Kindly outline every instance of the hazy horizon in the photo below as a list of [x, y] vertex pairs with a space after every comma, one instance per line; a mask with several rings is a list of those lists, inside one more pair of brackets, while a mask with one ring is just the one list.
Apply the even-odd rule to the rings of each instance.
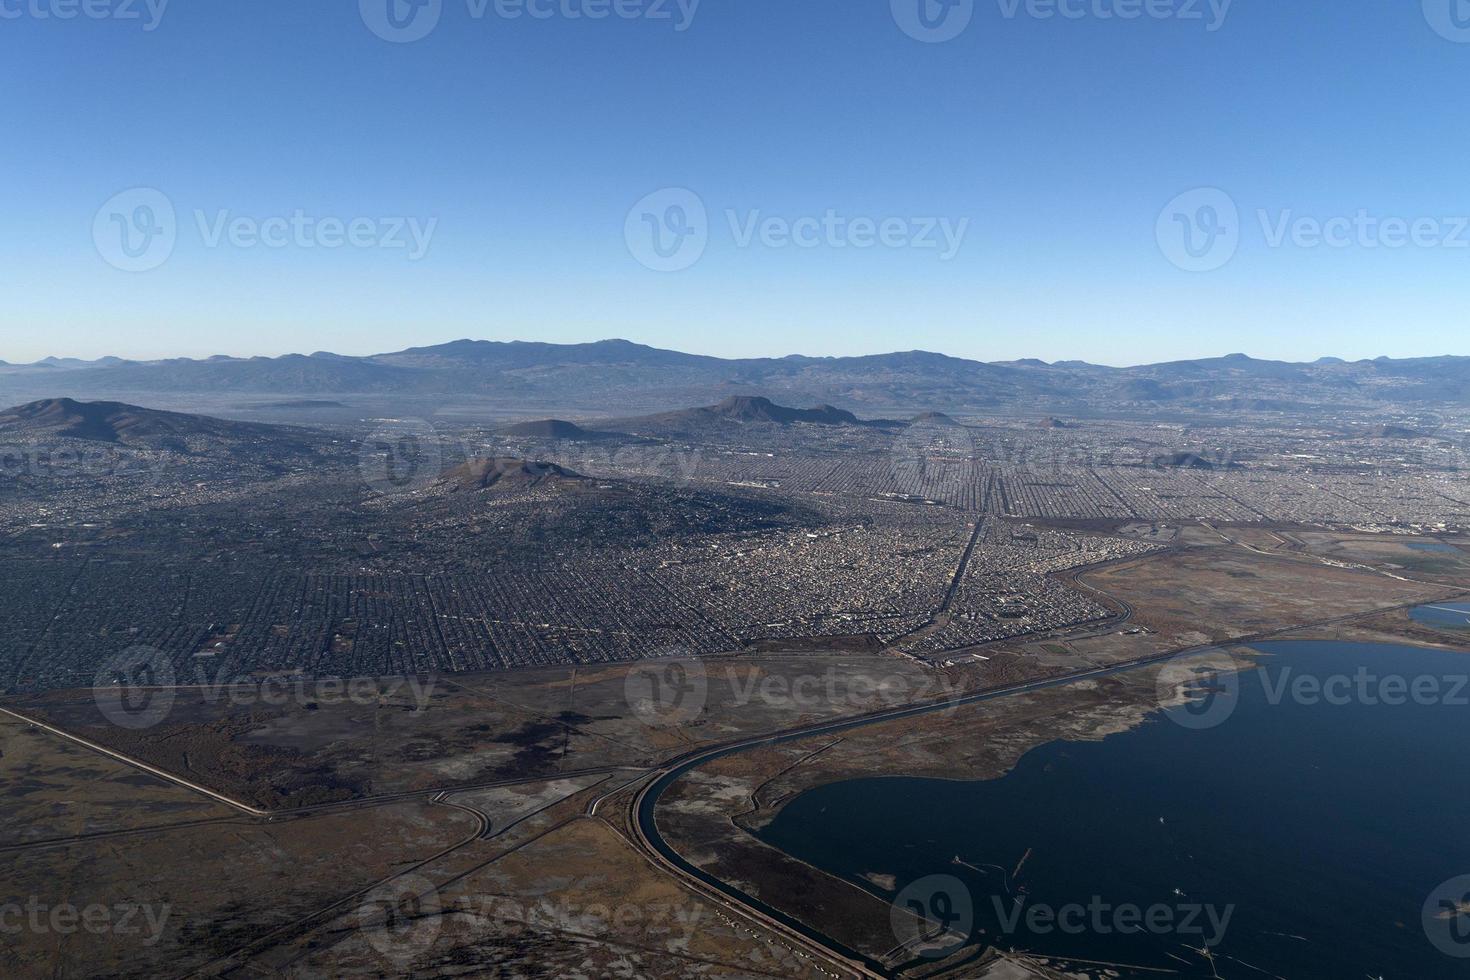
[[993, 357], [920, 347], [884, 349], [862, 349], [849, 353], [830, 353], [803, 351], [771, 352], [727, 355], [711, 351], [659, 344], [627, 337], [599, 336], [585, 340], [551, 341], [521, 337], [456, 337], [424, 343], [412, 343], [389, 349], [349, 351], [320, 348], [305, 348], [259, 353], [235, 353], [216, 351], [206, 354], [166, 354], [153, 356], [131, 355], [111, 351], [95, 354], [46, 353], [36, 357], [0, 356], [0, 362], [15, 366], [28, 366], [51, 358], [93, 362], [110, 357], [136, 362], [152, 362], [174, 359], [204, 360], [215, 356], [244, 360], [259, 357], [273, 358], [325, 354], [362, 358], [398, 353], [404, 350], [435, 347], [458, 342], [527, 343], [546, 343], [566, 346], [587, 345], [603, 342], [623, 342], [656, 349], [729, 360], [777, 360], [790, 357], [825, 358], [870, 357], [913, 352], [935, 353], [954, 358], [985, 363], [1010, 363], [1026, 360], [1039, 360], [1048, 363], [1083, 362], [1093, 366], [1122, 369], [1183, 361], [1212, 360], [1243, 354], [1253, 360], [1308, 364], [1326, 360], [1339, 360], [1350, 363], [1387, 359], [1392, 360], [1470, 356], [1449, 351], [1395, 357], [1381, 354], [1356, 357], [1327, 353], [1301, 359], [1274, 358], [1247, 351], [1229, 350], [1155, 361], [1121, 362], [1096, 361], [1081, 357], [1024, 355], [1017, 357]]

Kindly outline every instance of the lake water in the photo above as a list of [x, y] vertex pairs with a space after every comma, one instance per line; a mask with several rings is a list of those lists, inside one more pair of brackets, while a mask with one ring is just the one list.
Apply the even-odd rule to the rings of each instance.
[[1408, 547], [1415, 550], [1429, 552], [1457, 554], [1461, 553], [1460, 549], [1452, 545], [1435, 542], [1408, 542]]
[[1451, 602], [1421, 606], [1410, 611], [1411, 618], [1418, 623], [1438, 628], [1463, 629], [1470, 630], [1470, 603], [1455, 603]]
[[[1010, 775], [991, 781], [957, 782], [903, 777], [863, 779], [827, 785], [800, 795], [760, 835], [771, 845], [880, 895], [934, 913], [928, 917], [999, 947], [1130, 967], [1116, 971], [1125, 976], [1159, 976], [1158, 969], [1201, 978], [1470, 978], [1470, 938], [1470, 918], [1449, 907], [1426, 919], [1444, 893], [1470, 902], [1470, 887], [1440, 889], [1457, 876], [1470, 875], [1469, 656], [1390, 645], [1294, 642], [1261, 644], [1262, 666], [1238, 676], [1238, 691], [1214, 698], [1212, 710], [1228, 713], [1211, 727], [1187, 727], [1159, 714], [1138, 729], [1094, 743], [1053, 742], [1028, 753]], [[1183, 707], [1169, 710], [1184, 722], [1203, 717]]]

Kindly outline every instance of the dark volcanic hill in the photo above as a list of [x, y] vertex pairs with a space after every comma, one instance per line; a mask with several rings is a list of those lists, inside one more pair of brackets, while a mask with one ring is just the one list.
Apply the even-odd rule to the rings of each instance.
[[824, 404], [810, 409], [793, 408], [780, 405], [763, 396], [733, 396], [715, 405], [687, 409], [639, 418], [614, 421], [607, 424], [635, 432], [652, 432], [664, 435], [708, 433], [733, 426], [760, 425], [788, 426], [796, 424], [888, 428], [900, 428], [904, 424], [887, 420], [864, 421], [848, 411]]
[[620, 434], [608, 432], [587, 430], [574, 423], [558, 419], [546, 419], [519, 423], [507, 426], [499, 430], [501, 434], [509, 436], [577, 441], [595, 441], [620, 438]]
[[545, 484], [563, 484], [586, 482], [586, 477], [553, 464], [505, 457], [473, 458], [463, 464], [445, 472], [441, 479], [442, 483], [462, 489], [473, 490], [495, 489], [500, 490], [524, 489]]
[[293, 453], [311, 449], [306, 432], [284, 427], [222, 420], [203, 416], [155, 410], [116, 402], [81, 402], [66, 397], [33, 402], [0, 412], [0, 438], [18, 439], [36, 443], [69, 438], [133, 448], [163, 450], [185, 453], [259, 446], [262, 451], [285, 450]]
[[1152, 465], [1158, 468], [1173, 468], [1201, 470], [1239, 469], [1239, 464], [1223, 458], [1208, 458], [1197, 453], [1185, 452], [1180, 452], [1156, 457], [1151, 461]]
[[1437, 437], [1414, 429], [1401, 426], [1386, 424], [1372, 427], [1352, 434], [1359, 438], [1390, 440], [1431, 440]]
[[719, 404], [708, 408], [692, 410], [697, 413], [708, 413], [722, 418], [743, 422], [763, 422], [785, 425], [797, 423], [828, 425], [864, 425], [853, 413], [825, 404], [809, 409], [796, 409], [778, 405], [766, 398], [758, 396], [732, 396]]

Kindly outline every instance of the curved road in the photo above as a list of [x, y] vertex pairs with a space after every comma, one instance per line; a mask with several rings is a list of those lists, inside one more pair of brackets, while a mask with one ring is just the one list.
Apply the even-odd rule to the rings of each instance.
[[1173, 651], [1109, 666], [1090, 669], [917, 705], [902, 707], [752, 738], [685, 754], [655, 770], [655, 778], [638, 793], [631, 806], [630, 822], [640, 844], [657, 862], [703, 890], [713, 890], [736, 909], [786, 935], [801, 938], [803, 944], [825, 952], [827, 958], [865, 977], [888, 978], [892, 973], [881, 964], [811, 928], [791, 916], [764, 903], [687, 861], [662, 835], [657, 825], [656, 808], [663, 793], [689, 771], [709, 762], [758, 747], [779, 745], [819, 735], [845, 732], [883, 722], [899, 720], [1024, 693], [1065, 686], [1084, 680], [1114, 675], [1182, 657], [1233, 646], [1245, 646], [1271, 638], [1421, 605], [1430, 600], [1421, 599], [1397, 606], [1366, 611]]

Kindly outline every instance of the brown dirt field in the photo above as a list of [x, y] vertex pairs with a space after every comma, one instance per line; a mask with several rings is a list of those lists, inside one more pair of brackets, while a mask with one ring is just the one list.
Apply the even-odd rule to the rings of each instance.
[[1446, 595], [1443, 586], [1407, 582], [1369, 571], [1331, 567], [1313, 561], [1267, 557], [1235, 548], [1212, 548], [1180, 552], [1086, 575], [1084, 581], [1135, 607], [1135, 623], [1177, 636], [1197, 635], [1199, 643], [1216, 642], [1382, 609]]
[[[45, 907], [133, 907], [141, 910], [125, 928], [144, 926], [139, 934], [117, 929], [65, 932], [43, 925], [8, 936], [0, 957], [0, 974], [17, 977], [70, 975], [148, 977], [186, 973], [256, 937], [383, 878], [416, 858], [425, 858], [467, 835], [475, 826], [470, 816], [446, 807], [411, 803], [267, 824], [249, 819], [75, 844], [30, 849], [6, 855], [0, 890], [8, 902], [36, 902]], [[150, 913], [159, 930], [145, 926]]]
[[451, 974], [472, 963], [481, 976], [633, 976], [671, 980], [687, 977], [721, 978], [817, 976], [802, 957], [775, 937], [681, 887], [652, 866], [600, 819], [575, 819], [537, 837], [439, 890], [429, 904], [433, 907], [390, 942], [382, 930], [361, 927], [353, 916], [324, 929], [335, 941], [294, 964], [309, 975], [372, 975], [377, 971], [428, 976]]
[[234, 816], [235, 810], [37, 728], [8, 718], [0, 719], [0, 846], [186, 821]]

